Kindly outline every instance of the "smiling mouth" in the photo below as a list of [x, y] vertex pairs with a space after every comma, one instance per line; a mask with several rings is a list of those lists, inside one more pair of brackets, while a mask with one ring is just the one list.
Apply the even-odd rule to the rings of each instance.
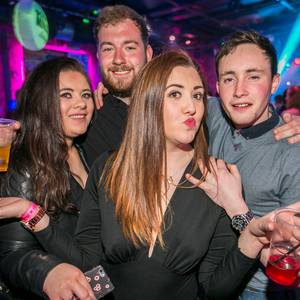
[[126, 75], [130, 73], [130, 70], [125, 70], [127, 71], [112, 71], [113, 74], [119, 76]]
[[87, 116], [84, 114], [77, 114], [75, 115], [70, 115], [69, 117], [73, 119], [83, 119]]
[[245, 103], [242, 103], [238, 104], [233, 104], [232, 106], [235, 108], [246, 108], [251, 106], [253, 104]]
[[126, 75], [130, 73], [132, 69], [130, 66], [125, 65], [121, 65], [119, 66], [113, 66], [108, 70], [111, 72], [115, 75], [118, 76]]

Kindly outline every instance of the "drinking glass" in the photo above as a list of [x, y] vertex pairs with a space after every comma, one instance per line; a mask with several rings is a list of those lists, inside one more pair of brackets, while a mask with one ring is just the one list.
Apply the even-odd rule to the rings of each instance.
[[10, 119], [0, 118], [0, 172], [6, 172], [8, 168], [11, 144], [13, 140], [14, 136], [14, 130], [12, 126], [15, 122], [15, 120]]
[[287, 286], [291, 286], [296, 282], [300, 268], [300, 211], [285, 208], [287, 209], [279, 209], [275, 216], [275, 227], [271, 236], [270, 251], [270, 255], [266, 269], [266, 273], [271, 280], [281, 285]]

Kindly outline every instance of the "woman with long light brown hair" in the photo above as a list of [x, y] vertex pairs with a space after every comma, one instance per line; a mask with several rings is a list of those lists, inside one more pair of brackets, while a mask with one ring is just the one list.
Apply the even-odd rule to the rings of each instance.
[[[75, 240], [48, 223], [47, 215], [35, 227], [35, 236], [49, 252], [53, 252], [66, 262], [74, 264], [84, 271], [98, 264], [102, 264], [115, 286], [112, 299], [132, 300], [143, 299], [178, 299], [193, 300], [204, 297], [228, 299], [232, 296], [242, 280], [254, 263], [259, 252], [263, 246], [268, 219], [256, 220], [250, 223], [240, 236], [238, 243], [225, 211], [219, 207], [200, 189], [191, 185], [186, 179], [185, 174], [190, 173], [205, 179], [197, 167], [198, 159], [209, 170], [206, 142], [204, 132], [204, 117], [206, 108], [207, 92], [205, 81], [197, 66], [186, 53], [179, 51], [169, 51], [155, 58], [144, 67], [134, 87], [125, 135], [119, 150], [110, 156], [106, 155], [99, 158], [90, 172], [86, 187]], [[51, 299], [69, 299], [74, 295], [83, 299], [90, 299], [81, 284], [78, 275], [70, 265], [64, 264], [62, 268], [50, 272], [44, 284], [44, 290]], [[28, 205], [28, 201], [20, 200], [19, 207], [14, 214], [21, 215]]]

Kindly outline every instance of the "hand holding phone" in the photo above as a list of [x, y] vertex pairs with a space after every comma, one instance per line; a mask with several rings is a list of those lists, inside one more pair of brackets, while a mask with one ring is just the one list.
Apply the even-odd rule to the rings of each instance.
[[96, 298], [99, 299], [103, 297], [114, 289], [114, 287], [108, 276], [101, 265], [98, 266], [84, 273], [85, 276], [87, 280], [90, 284]]

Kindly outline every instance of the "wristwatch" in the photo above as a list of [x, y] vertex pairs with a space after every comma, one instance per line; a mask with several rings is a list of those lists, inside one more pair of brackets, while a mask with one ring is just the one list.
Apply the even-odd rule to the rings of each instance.
[[242, 232], [247, 226], [254, 217], [254, 215], [252, 211], [250, 209], [247, 213], [243, 214], [241, 214], [233, 216], [232, 221], [231, 219], [231, 224], [234, 229], [240, 232]]

